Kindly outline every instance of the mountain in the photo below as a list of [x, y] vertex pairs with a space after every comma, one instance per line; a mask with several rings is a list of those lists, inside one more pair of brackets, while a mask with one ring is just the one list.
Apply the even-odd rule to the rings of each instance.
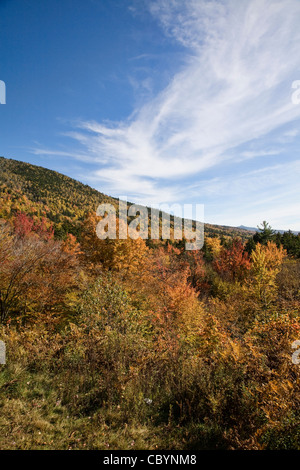
[[[63, 238], [67, 232], [78, 236], [80, 232], [80, 227], [86, 213], [95, 211], [100, 203], [111, 203], [118, 210], [118, 199], [106, 195], [86, 185], [58, 172], [17, 160], [0, 157], [0, 194], [1, 200], [0, 217], [7, 218], [17, 212], [24, 210], [31, 215], [44, 216], [54, 224], [55, 234], [58, 238]], [[244, 239], [251, 237], [253, 233], [246, 228], [222, 226], [205, 223], [205, 232], [211, 236], [239, 236]]]
[[242, 225], [241, 225], [237, 228], [244, 230], [250, 231], [252, 232], [256, 232], [257, 230], [257, 228], [249, 227]]
[[[117, 199], [107, 196], [100, 192], [88, 186], [60, 173], [38, 166], [2, 157], [0, 157], [0, 193], [2, 205], [6, 202], [6, 211], [13, 213], [19, 210], [22, 210], [30, 204], [31, 211], [31, 215], [45, 216], [52, 222], [56, 230], [56, 234], [63, 236], [66, 232], [78, 235], [79, 227], [87, 212], [95, 211], [100, 203], [111, 203], [116, 207], [118, 203]], [[0, 217], [9, 216], [9, 213], [4, 213], [2, 208], [2, 216], [0, 210]]]
[[[260, 230], [258, 228], [248, 227], [242, 225], [238, 227], [239, 229], [246, 230], [252, 232], [256, 232]], [[290, 230], [280, 230], [274, 229], [274, 232], [278, 233], [283, 234], [289, 231]], [[298, 235], [299, 232], [300, 234], [300, 230], [298, 231], [291, 231], [294, 235]]]

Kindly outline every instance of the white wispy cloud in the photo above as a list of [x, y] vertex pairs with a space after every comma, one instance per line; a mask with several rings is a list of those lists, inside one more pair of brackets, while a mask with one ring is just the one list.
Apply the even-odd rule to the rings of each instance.
[[225, 225], [246, 225], [255, 227], [264, 220], [268, 220], [275, 229], [283, 229], [299, 230], [300, 224], [299, 216], [300, 212], [299, 184], [300, 168], [300, 159], [294, 161], [272, 165], [235, 175], [215, 177], [197, 184], [190, 188], [195, 197], [207, 194], [209, 202], [206, 209], [213, 208], [213, 216], [210, 222], [219, 223], [223, 220]]
[[[209, 183], [213, 186], [222, 174], [222, 164], [232, 164], [232, 174], [239, 178], [237, 165], [258, 156], [260, 166], [264, 156], [275, 156], [281, 153], [281, 149], [265, 149], [261, 140], [262, 148], [245, 148], [254, 140], [261, 139], [282, 126], [292, 123], [290, 131], [285, 128], [285, 138], [297, 138], [298, 134], [294, 121], [300, 117], [300, 107], [292, 103], [292, 82], [300, 77], [300, 57], [299, 53], [300, 35], [300, 2], [296, 0], [229, 0], [224, 1], [204, 0], [158, 0], [150, 2], [149, 11], [160, 23], [166, 35], [186, 47], [186, 59], [165, 89], [152, 99], [135, 110], [126, 121], [110, 124], [91, 122], [81, 122], [75, 131], [67, 134], [83, 146], [83, 154], [99, 164], [99, 169], [89, 176], [94, 181], [98, 180], [102, 190], [114, 195], [123, 194], [149, 204], [156, 201], [173, 202], [182, 198], [182, 181], [185, 181], [184, 191], [187, 199], [193, 195], [193, 187], [185, 184], [188, 179], [198, 177], [201, 182], [203, 173], [213, 169], [214, 177]], [[150, 86], [151, 80], [150, 76], [144, 86]], [[245, 146], [243, 153], [237, 149]], [[210, 193], [208, 182], [206, 196]]]

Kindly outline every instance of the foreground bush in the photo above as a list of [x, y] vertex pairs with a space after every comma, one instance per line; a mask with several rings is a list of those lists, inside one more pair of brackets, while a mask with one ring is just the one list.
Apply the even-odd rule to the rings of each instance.
[[190, 329], [184, 331], [179, 323], [166, 321], [163, 328], [147, 311], [139, 310], [126, 291], [108, 276], [102, 276], [82, 296], [77, 315], [71, 323], [61, 327], [56, 317], [26, 326], [8, 324], [1, 327], [1, 337], [6, 342], [8, 354], [7, 365], [0, 367], [1, 448], [40, 449], [86, 448], [93, 449], [172, 449], [223, 449], [300, 448], [299, 431], [300, 368], [291, 362], [291, 343], [300, 336], [299, 312], [279, 313], [263, 323], [258, 321], [240, 338], [232, 335], [213, 314], [207, 313], [193, 329], [193, 341], [189, 340]]

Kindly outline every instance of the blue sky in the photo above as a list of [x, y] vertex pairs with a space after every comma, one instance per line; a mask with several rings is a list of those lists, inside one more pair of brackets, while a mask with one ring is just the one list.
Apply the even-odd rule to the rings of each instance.
[[109, 195], [127, 196], [128, 200], [149, 205], [158, 203], [205, 204], [205, 222], [237, 226], [241, 224], [255, 227], [266, 219], [274, 228], [300, 230], [299, 152], [300, 146], [300, 104], [291, 98], [298, 92], [291, 85], [300, 78], [300, 0], [294, 0], [144, 0], [0, 0], [0, 79], [6, 83], [6, 105], [0, 105], [0, 155], [40, 165], [69, 175]]

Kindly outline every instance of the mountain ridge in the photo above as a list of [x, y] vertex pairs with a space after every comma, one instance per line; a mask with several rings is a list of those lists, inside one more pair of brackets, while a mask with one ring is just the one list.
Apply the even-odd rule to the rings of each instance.
[[[107, 195], [87, 185], [59, 172], [44, 167], [21, 161], [0, 156], [0, 189], [2, 200], [6, 193], [6, 200], [8, 194], [15, 199], [25, 197], [33, 204], [36, 211], [49, 218], [55, 225], [57, 234], [69, 232], [78, 235], [78, 223], [83, 221], [85, 214], [96, 210], [99, 204], [104, 203], [111, 203], [118, 209], [118, 199]], [[240, 236], [245, 239], [251, 237], [253, 233], [246, 228], [204, 223], [205, 231], [211, 235]]]
[[[259, 227], [255, 228], [254, 227], [250, 227], [242, 225], [236, 228], [243, 229], [249, 231], [254, 232], [254, 233], [259, 231], [260, 230]], [[297, 236], [299, 232], [300, 234], [300, 230], [298, 231], [289, 230], [285, 230], [273, 229], [275, 233], [278, 233], [283, 234], [290, 231]]]

